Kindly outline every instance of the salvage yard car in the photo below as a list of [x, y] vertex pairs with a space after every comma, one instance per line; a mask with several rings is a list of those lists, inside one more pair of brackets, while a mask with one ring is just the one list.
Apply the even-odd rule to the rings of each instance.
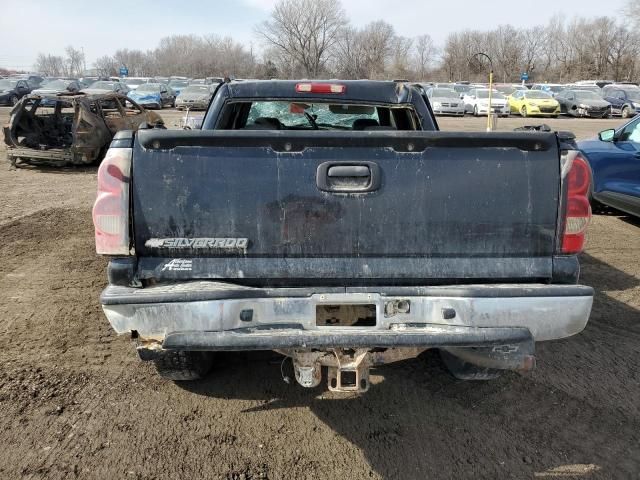
[[81, 90], [83, 93], [92, 94], [101, 94], [113, 92], [126, 95], [131, 90], [124, 83], [117, 81], [96, 81], [88, 87]]
[[428, 88], [426, 91], [427, 98], [428, 97], [434, 113], [437, 115], [453, 115], [464, 116], [465, 112], [465, 107], [464, 103], [460, 98], [460, 94], [455, 91], [455, 90], [447, 88]]
[[79, 81], [74, 79], [66, 79], [63, 78], [59, 79], [55, 79], [42, 84], [38, 89], [32, 91], [31, 93], [36, 94], [46, 94], [69, 93], [73, 93], [77, 92], [82, 88], [83, 88]]
[[157, 126], [162, 125], [162, 118], [157, 114], [146, 110], [126, 97], [115, 93], [97, 95], [73, 94], [66, 95], [48, 94], [37, 95], [32, 94], [25, 97], [12, 109], [9, 122], [4, 128], [4, 140], [7, 146], [7, 158], [14, 165], [21, 163], [43, 164], [59, 166], [74, 164], [90, 164], [102, 158], [114, 134], [121, 130], [136, 130], [142, 124]]
[[549, 93], [538, 90], [529, 90], [527, 91], [516, 91], [507, 98], [510, 112], [519, 114], [523, 117], [534, 116], [548, 116], [556, 119], [560, 113], [560, 105], [558, 101], [553, 98]]
[[[464, 95], [462, 100], [464, 104], [466, 112], [471, 113], [475, 116], [488, 114], [489, 108], [489, 89], [485, 88], [474, 88]], [[502, 116], [509, 116], [509, 110], [506, 98], [503, 94], [496, 90], [492, 90], [491, 107], [492, 112]]]
[[139, 86], [128, 94], [129, 98], [133, 99], [139, 104], [149, 108], [161, 109], [165, 106], [174, 107], [176, 100], [176, 96], [172, 90], [165, 84], [157, 83], [146, 83]]
[[532, 91], [542, 91], [548, 93], [553, 97], [554, 97], [563, 90], [565, 89], [565, 85], [561, 84], [552, 84], [546, 83], [544, 84], [534, 84], [531, 88]]
[[489, 379], [505, 370], [528, 371], [535, 366], [535, 342], [573, 336], [585, 327], [591, 310], [593, 289], [579, 285], [579, 257], [591, 213], [588, 200], [589, 170], [585, 160], [553, 133], [533, 132], [472, 133], [439, 131], [423, 92], [402, 82], [334, 81], [252, 81], [224, 83], [218, 89], [199, 130], [155, 130], [117, 133], [98, 171], [98, 194], [93, 210], [97, 254], [109, 256], [108, 286], [101, 295], [102, 308], [116, 333], [130, 335], [142, 360], [153, 360], [159, 373], [172, 380], [192, 380], [204, 376], [213, 365], [212, 351], [274, 350], [291, 358], [296, 381], [305, 388], [319, 385], [326, 365], [329, 390], [361, 393], [369, 389], [369, 368], [438, 348], [451, 373], [462, 379]]
[[494, 84], [494, 88], [507, 97], [515, 92], [519, 90], [525, 91], [529, 89], [521, 84]]
[[175, 104], [176, 108], [182, 110], [188, 108], [206, 110], [213, 95], [216, 85], [189, 85], [180, 92], [176, 99]]
[[9, 105], [16, 105], [20, 99], [31, 91], [31, 88], [26, 80], [14, 79], [0, 79], [0, 104]]
[[179, 95], [181, 91], [189, 85], [189, 81], [185, 79], [171, 79], [169, 82], [168, 86], [173, 90], [177, 97], [178, 94]]
[[570, 116], [581, 117], [608, 118], [611, 114], [611, 104], [605, 100], [599, 95], [591, 91], [566, 89], [556, 95], [555, 100], [559, 102], [562, 113]]
[[[80, 91], [83, 87], [78, 80], [72, 79], [54, 79], [45, 83], [39, 88], [31, 92], [32, 94], [39, 95], [53, 94], [74, 93]], [[52, 100], [47, 97], [43, 97], [42, 100], [41, 105], [55, 105], [55, 100]]]
[[603, 98], [611, 104], [611, 110], [613, 115], [619, 115], [623, 118], [628, 118], [634, 116], [640, 109], [640, 88], [634, 85], [622, 84], [612, 84], [604, 87], [602, 91]]
[[592, 181], [590, 189], [590, 196], [593, 203], [606, 205], [636, 216], [640, 217], [640, 115], [636, 117], [619, 128], [606, 130], [599, 133], [598, 138], [578, 142], [578, 147], [589, 163], [592, 173]]
[[122, 83], [126, 84], [128, 88], [132, 91], [136, 89], [141, 85], [149, 83], [153, 80], [147, 77], [126, 77], [121, 80]]

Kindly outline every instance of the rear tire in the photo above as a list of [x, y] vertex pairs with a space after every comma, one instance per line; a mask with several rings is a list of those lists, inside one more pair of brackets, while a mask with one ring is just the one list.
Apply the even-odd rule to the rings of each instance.
[[478, 115], [478, 110], [477, 106], [474, 106], [473, 114], [476, 118], [479, 114]]
[[19, 99], [20, 98], [16, 95], [12, 95], [10, 98], [10, 103], [13, 107], [14, 106], [18, 103]]
[[447, 351], [441, 350], [440, 355], [445, 365], [451, 374], [458, 379], [463, 380], [472, 380], [481, 381], [492, 380], [498, 378], [502, 375], [503, 371], [496, 369], [480, 367], [464, 361]]
[[184, 381], [197, 380], [205, 377], [212, 367], [213, 363], [213, 356], [211, 352], [188, 351], [177, 351], [164, 351], [160, 357], [154, 360], [155, 367], [159, 375], [166, 379], [176, 381]]

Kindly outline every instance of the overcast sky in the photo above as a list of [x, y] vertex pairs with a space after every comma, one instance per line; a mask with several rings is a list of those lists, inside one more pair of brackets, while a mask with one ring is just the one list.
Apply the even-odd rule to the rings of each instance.
[[[99, 56], [112, 53], [119, 48], [140, 49], [154, 49], [161, 37], [173, 34], [196, 34], [215, 33], [223, 36], [230, 35], [248, 46], [251, 42], [259, 49], [253, 30], [255, 25], [267, 19], [271, 8], [278, 0], [192, 0], [188, 1], [168, 0], [109, 0], [105, 1], [55, 0], [0, 0], [0, 67], [30, 69], [39, 52], [63, 55], [66, 44], [84, 48], [88, 67]], [[621, 0], [598, 1], [592, 0], [537, 0], [531, 3], [526, 0], [493, 0], [486, 2], [463, 0], [454, 1], [440, 0], [343, 0], [343, 5], [352, 24], [359, 26], [375, 20], [382, 19], [392, 24], [399, 35], [412, 36], [429, 33], [441, 45], [449, 32], [466, 29], [491, 29], [503, 23], [523, 27], [546, 23], [554, 14], [575, 15], [590, 17], [605, 15], [615, 16], [625, 2]]]

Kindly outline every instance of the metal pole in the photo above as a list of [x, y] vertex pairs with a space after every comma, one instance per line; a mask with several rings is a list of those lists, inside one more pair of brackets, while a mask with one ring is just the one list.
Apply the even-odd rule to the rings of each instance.
[[488, 101], [487, 124], [487, 131], [489, 132], [493, 130], [492, 121], [492, 116], [491, 107], [492, 99], [493, 77], [493, 63], [491, 57], [483, 52], [477, 52], [471, 57], [480, 56], [485, 57], [489, 62], [490, 67], [489, 76], [489, 94]]
[[489, 95], [488, 102], [487, 125], [487, 132], [493, 131], [492, 130], [492, 113], [491, 109], [492, 97], [493, 73], [493, 69], [491, 69], [489, 75]]

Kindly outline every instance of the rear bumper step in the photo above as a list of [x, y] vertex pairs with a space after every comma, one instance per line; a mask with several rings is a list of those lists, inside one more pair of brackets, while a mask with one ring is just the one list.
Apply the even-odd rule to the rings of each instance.
[[533, 341], [531, 334], [527, 328], [482, 328], [428, 325], [428, 326], [379, 331], [327, 332], [288, 328], [261, 330], [242, 330], [219, 332], [176, 332], [168, 334], [162, 344], [163, 349], [182, 350], [227, 351], [260, 350], [354, 348], [376, 348], [420, 347], [427, 348], [483, 346], [487, 347], [529, 343]]
[[[495, 341], [501, 342], [502, 336], [521, 335], [523, 329], [536, 341], [564, 338], [580, 332], [588, 321], [593, 299], [593, 291], [590, 287], [571, 285], [478, 285], [446, 287], [371, 287], [348, 289], [343, 288], [259, 289], [217, 282], [192, 282], [139, 289], [109, 286], [101, 296], [104, 311], [114, 329], [121, 334], [136, 332], [140, 339], [161, 343], [164, 348], [239, 350], [251, 349], [373, 347], [403, 346], [422, 347], [472, 345]], [[335, 326], [317, 323], [317, 306], [362, 305], [375, 306], [375, 323], [371, 326]]]

